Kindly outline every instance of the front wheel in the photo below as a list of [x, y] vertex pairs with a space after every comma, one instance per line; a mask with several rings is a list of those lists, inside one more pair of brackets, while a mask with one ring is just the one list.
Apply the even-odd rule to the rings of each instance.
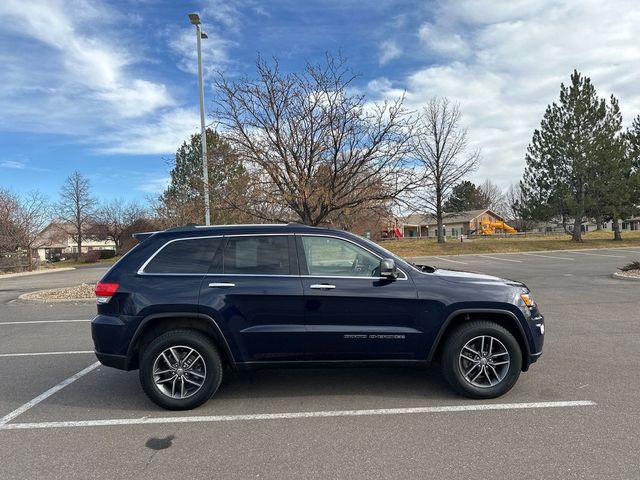
[[141, 354], [139, 376], [142, 387], [147, 396], [157, 405], [170, 410], [183, 410], [192, 409], [206, 402], [217, 390], [221, 382], [223, 373], [221, 358], [213, 342], [203, 334], [190, 330], [175, 330], [163, 334], [153, 340]]
[[522, 366], [522, 354], [518, 342], [510, 332], [498, 324], [488, 321], [475, 321], [459, 325], [447, 338], [442, 357], [442, 366], [443, 376], [455, 391], [470, 398], [485, 399], [498, 397], [508, 392], [515, 384], [519, 377]]

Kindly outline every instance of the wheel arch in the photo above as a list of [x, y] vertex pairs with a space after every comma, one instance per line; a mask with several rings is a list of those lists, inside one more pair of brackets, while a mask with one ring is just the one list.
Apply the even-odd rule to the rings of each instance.
[[212, 339], [219, 350], [224, 363], [235, 368], [235, 360], [227, 341], [218, 324], [213, 318], [205, 314], [190, 312], [169, 312], [149, 315], [142, 320], [132, 338], [127, 351], [127, 370], [133, 370], [138, 368], [138, 360], [140, 350], [158, 336], [168, 331], [178, 329], [189, 329], [199, 331]]
[[521, 349], [522, 357], [522, 370], [526, 371], [530, 364], [530, 347], [523, 327], [517, 316], [511, 311], [504, 309], [493, 309], [471, 308], [469, 309], [459, 309], [450, 313], [440, 328], [428, 355], [427, 360], [430, 362], [438, 358], [449, 334], [456, 326], [469, 321], [478, 320], [483, 320], [492, 321], [504, 327], [515, 337]]

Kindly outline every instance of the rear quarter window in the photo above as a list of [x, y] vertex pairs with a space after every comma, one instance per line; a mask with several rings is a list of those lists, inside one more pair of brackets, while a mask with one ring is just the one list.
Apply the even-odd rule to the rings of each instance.
[[148, 262], [143, 269], [143, 273], [186, 274], [203, 274], [207, 273], [222, 242], [221, 236], [214, 238], [180, 239], [171, 241], [164, 245]]

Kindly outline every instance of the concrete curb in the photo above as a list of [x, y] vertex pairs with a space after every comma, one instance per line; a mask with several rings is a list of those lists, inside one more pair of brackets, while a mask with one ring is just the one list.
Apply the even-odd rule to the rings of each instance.
[[42, 290], [38, 291], [30, 292], [19, 295], [18, 299], [24, 301], [29, 302], [46, 304], [49, 303], [95, 303], [95, 298], [84, 298], [62, 299], [46, 299], [32, 298], [31, 299], [32, 295], [48, 290]]
[[0, 279], [18, 277], [34, 275], [53, 273], [74, 270], [77, 268], [73, 267], [65, 267], [63, 268], [58, 268], [43, 270], [34, 271], [28, 272], [24, 272], [5, 274], [0, 274]]
[[621, 280], [632, 281], [640, 281], [640, 277], [632, 277], [626, 276], [620, 273], [616, 272], [615, 271], [612, 275], [613, 278]]

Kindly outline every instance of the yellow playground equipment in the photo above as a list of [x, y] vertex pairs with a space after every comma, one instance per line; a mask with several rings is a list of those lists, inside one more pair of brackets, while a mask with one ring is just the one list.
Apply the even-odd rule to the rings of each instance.
[[517, 230], [504, 222], [503, 221], [491, 222], [487, 220], [481, 220], [480, 225], [481, 231], [483, 235], [493, 235], [496, 233], [496, 229], [506, 233], [517, 233]]

